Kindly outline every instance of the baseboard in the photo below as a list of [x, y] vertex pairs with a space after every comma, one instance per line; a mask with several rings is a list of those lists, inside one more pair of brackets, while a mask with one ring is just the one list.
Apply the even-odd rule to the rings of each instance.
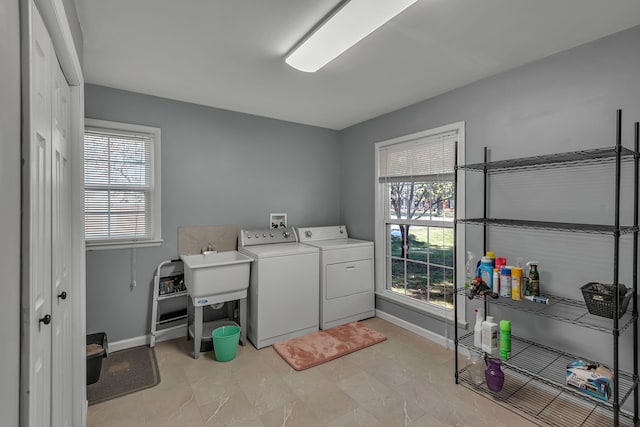
[[447, 348], [453, 348], [454, 344], [453, 340], [416, 325], [377, 309], [376, 310], [376, 316], [380, 318], [423, 337], [443, 346]]
[[[416, 325], [377, 309], [375, 315], [380, 318], [419, 335], [443, 346], [447, 348], [453, 348], [454, 345], [453, 340]], [[150, 335], [145, 335], [108, 343], [108, 348], [109, 352], [113, 352], [144, 345], [150, 345]], [[156, 336], [156, 343], [186, 336], [186, 327], [173, 330], [168, 331], [160, 336]]]
[[150, 339], [148, 335], [143, 336], [135, 337], [123, 340], [112, 342], [108, 342], [108, 352], [114, 352], [131, 348], [144, 345], [149, 345]]
[[[150, 335], [145, 335], [108, 343], [108, 352], [114, 352], [144, 345], [150, 345]], [[187, 328], [185, 324], [184, 326], [163, 331], [159, 331], [156, 335], [156, 343], [164, 341], [188, 336], [187, 335]]]

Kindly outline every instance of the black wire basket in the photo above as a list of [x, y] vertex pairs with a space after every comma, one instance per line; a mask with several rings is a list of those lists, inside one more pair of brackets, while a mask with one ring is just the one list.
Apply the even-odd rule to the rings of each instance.
[[[612, 319], [614, 318], [615, 308], [615, 296], [616, 290], [613, 284], [604, 284], [596, 282], [591, 282], [582, 286], [581, 290], [589, 312], [591, 314]], [[618, 318], [622, 317], [626, 311], [630, 300], [633, 294], [633, 289], [628, 288], [624, 285], [620, 284], [616, 287], [619, 294], [619, 307]]]

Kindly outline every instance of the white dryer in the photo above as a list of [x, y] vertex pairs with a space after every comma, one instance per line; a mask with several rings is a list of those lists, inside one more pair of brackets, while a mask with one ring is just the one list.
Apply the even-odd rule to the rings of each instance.
[[250, 282], [247, 300], [248, 311], [247, 336], [257, 349], [292, 338], [317, 331], [319, 326], [319, 296], [318, 291], [319, 269], [319, 249], [299, 243], [294, 228], [281, 228], [277, 229], [256, 229], [239, 231], [238, 251], [253, 258], [250, 271]]
[[320, 249], [320, 275], [319, 279], [320, 295], [320, 328], [325, 329], [351, 322], [375, 316], [374, 271], [374, 246], [373, 242], [348, 237], [346, 225], [334, 226], [297, 228], [300, 242]]

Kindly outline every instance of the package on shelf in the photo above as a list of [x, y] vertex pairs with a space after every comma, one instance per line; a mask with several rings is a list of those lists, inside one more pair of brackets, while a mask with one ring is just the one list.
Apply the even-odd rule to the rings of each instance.
[[158, 291], [161, 296], [185, 291], [186, 289], [184, 282], [183, 275], [177, 275], [175, 276], [169, 276], [163, 277], [159, 279], [159, 287]]
[[611, 395], [613, 379], [613, 374], [611, 370], [598, 363], [578, 359], [571, 362], [567, 365], [566, 376], [566, 384], [576, 388], [584, 393], [608, 402]]

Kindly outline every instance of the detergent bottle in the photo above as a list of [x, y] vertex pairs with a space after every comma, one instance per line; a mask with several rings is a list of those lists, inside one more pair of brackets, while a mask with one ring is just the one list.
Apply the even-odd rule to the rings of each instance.
[[491, 258], [485, 256], [481, 257], [481, 263], [479, 269], [479, 276], [482, 280], [489, 288], [493, 289], [493, 266]]

